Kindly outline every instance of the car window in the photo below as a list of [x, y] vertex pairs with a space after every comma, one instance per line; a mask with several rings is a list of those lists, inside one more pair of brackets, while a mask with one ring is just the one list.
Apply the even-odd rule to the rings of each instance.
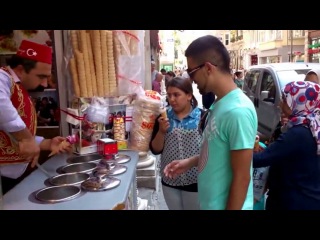
[[[265, 96], [261, 100], [274, 103], [276, 98], [276, 91], [275, 82], [273, 77], [270, 72], [266, 71], [264, 71], [261, 83], [260, 92], [260, 96]], [[266, 94], [268, 95], [263, 95], [262, 92], [268, 93]]]
[[251, 70], [248, 72], [247, 73], [245, 77], [245, 82], [247, 86], [252, 92], [253, 93], [255, 93], [256, 92], [257, 82], [259, 78], [260, 72], [259, 70]]
[[280, 84], [280, 88], [283, 89], [286, 84], [292, 81], [304, 81], [306, 73], [310, 71], [310, 69], [301, 69], [297, 70], [287, 70], [277, 71], [277, 73], [279, 80]]

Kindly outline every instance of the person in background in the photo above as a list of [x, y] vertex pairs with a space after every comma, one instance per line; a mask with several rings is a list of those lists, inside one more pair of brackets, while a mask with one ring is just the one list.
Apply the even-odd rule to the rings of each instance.
[[151, 61], [151, 81], [152, 83], [155, 79], [158, 72], [156, 69], [156, 65], [155, 61]]
[[320, 70], [311, 70], [306, 74], [305, 79], [305, 81], [310, 81], [316, 83], [320, 84], [318, 83], [320, 83], [319, 79], [320, 79], [319, 75], [320, 77]]
[[152, 83], [152, 90], [153, 90], [157, 92], [161, 95], [161, 83], [163, 79], [163, 75], [162, 74], [158, 72], [156, 75], [156, 76]]
[[236, 71], [235, 73], [235, 77], [234, 81], [238, 88], [243, 89], [244, 80], [243, 79], [243, 72], [241, 71]]
[[190, 80], [180, 77], [176, 77], [168, 82], [167, 90], [167, 94], [169, 101], [171, 107], [167, 110], [167, 118], [159, 116], [156, 120], [150, 144], [150, 149], [152, 153], [156, 155], [161, 154], [160, 165], [162, 187], [165, 200], [167, 205], [170, 210], [195, 210], [199, 209], [197, 189], [197, 169], [194, 167], [176, 179], [172, 179], [165, 176], [163, 171], [166, 165], [177, 159], [184, 159], [199, 154], [201, 134], [198, 130], [198, 126], [201, 116], [202, 110], [197, 107], [197, 101], [193, 95], [193, 90]]
[[253, 155], [253, 166], [256, 168], [270, 166], [267, 185], [269, 190], [267, 194], [266, 206], [266, 210], [320, 210], [320, 131], [320, 85], [306, 81], [294, 81], [287, 84], [284, 89], [282, 95], [282, 100], [280, 104], [281, 110], [288, 119], [287, 128], [286, 132], [282, 134], [264, 150]]
[[205, 110], [208, 110], [210, 107], [214, 102], [216, 97], [214, 93], [212, 92], [207, 93], [202, 95], [202, 100], [203, 106]]
[[[165, 86], [167, 90], [168, 82], [170, 81], [175, 77], [176, 77], [175, 73], [172, 71], [168, 71], [166, 75], [165, 82]], [[170, 104], [167, 96], [166, 95], [166, 101], [168, 107]]]
[[56, 150], [60, 152], [71, 151], [71, 148], [65, 149], [60, 143], [66, 139], [60, 136], [50, 139], [45, 139], [39, 136], [35, 136], [37, 124], [36, 117], [37, 119], [36, 110], [27, 91], [35, 89], [39, 86], [47, 87], [47, 79], [51, 76], [52, 58], [52, 51], [50, 47], [25, 40], [23, 40], [16, 54], [11, 57], [8, 61], [8, 66], [0, 68], [0, 137], [2, 143], [0, 146], [0, 169], [4, 194], [22, 179], [18, 179], [26, 170], [28, 166], [33, 167], [37, 164], [40, 151], [45, 150], [51, 151]]
[[173, 71], [169, 71], [166, 73], [165, 82], [165, 86], [167, 87], [168, 82], [174, 78], [175, 77], [176, 77], [175, 73]]
[[182, 77], [186, 79], [189, 79], [190, 81], [190, 77], [187, 71], [185, 71], [182, 73]]
[[167, 72], [163, 67], [160, 71], [163, 76], [165, 76]]
[[194, 40], [188, 47], [185, 52], [187, 59], [189, 76], [198, 86], [200, 94], [204, 94], [210, 92], [214, 92], [218, 98], [210, 107], [205, 128], [203, 134], [200, 154], [183, 160], [174, 160], [165, 167], [164, 172], [166, 177], [173, 179], [184, 173], [189, 169], [196, 166], [198, 167], [198, 189], [200, 205], [200, 209], [207, 210], [253, 210], [253, 205], [252, 158], [254, 145], [257, 132], [257, 115], [253, 103], [236, 85], [233, 80], [230, 70], [230, 57], [227, 49], [219, 39], [211, 35], [207, 35]]

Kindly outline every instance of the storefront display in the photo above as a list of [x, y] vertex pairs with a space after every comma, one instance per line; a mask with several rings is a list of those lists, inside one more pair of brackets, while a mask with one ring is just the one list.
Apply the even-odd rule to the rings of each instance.
[[62, 110], [66, 115], [66, 121], [72, 125], [72, 135], [77, 135], [80, 141], [75, 144], [75, 152], [81, 154], [85, 154], [97, 152], [97, 140], [107, 137], [116, 140], [120, 149], [127, 149], [127, 140], [129, 136], [128, 132], [130, 127], [127, 123], [131, 119], [130, 112], [127, 114], [127, 105], [131, 105], [137, 94], [141, 90], [144, 83], [144, 30], [70, 30], [68, 36], [68, 43], [65, 53], [65, 57], [70, 76], [71, 89], [70, 90], [70, 107], [66, 110]]

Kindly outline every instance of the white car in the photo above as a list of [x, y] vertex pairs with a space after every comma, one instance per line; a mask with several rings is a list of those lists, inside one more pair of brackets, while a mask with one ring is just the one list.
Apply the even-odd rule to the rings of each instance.
[[279, 106], [281, 95], [281, 91], [288, 82], [300, 80], [303, 81], [307, 72], [312, 69], [320, 69], [320, 63], [302, 63], [282, 63], [264, 64], [251, 66], [246, 74], [244, 81], [243, 91], [252, 101], [254, 103], [258, 118], [258, 131], [269, 139], [280, 121], [280, 111]]

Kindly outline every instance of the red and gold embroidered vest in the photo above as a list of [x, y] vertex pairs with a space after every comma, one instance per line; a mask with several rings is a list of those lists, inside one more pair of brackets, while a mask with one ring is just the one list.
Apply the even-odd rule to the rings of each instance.
[[[16, 108], [19, 115], [26, 125], [26, 126], [30, 131], [35, 136], [37, 123], [36, 111], [34, 106], [30, 98], [28, 91], [20, 84], [15, 83], [11, 74], [7, 68], [3, 67], [1, 69], [7, 73], [11, 76], [11, 81], [12, 85], [11, 90], [11, 100], [14, 107]], [[11, 139], [5, 132], [0, 130], [0, 165], [14, 164], [19, 163], [24, 163], [28, 161], [19, 156], [18, 152], [18, 148], [17, 144], [13, 141]]]

